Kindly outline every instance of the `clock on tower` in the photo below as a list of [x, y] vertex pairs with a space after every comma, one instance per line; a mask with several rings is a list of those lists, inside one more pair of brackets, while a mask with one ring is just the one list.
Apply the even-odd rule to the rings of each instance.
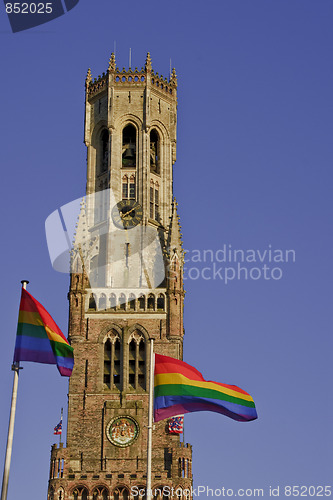
[[[183, 270], [184, 258], [177, 209], [172, 190], [173, 168], [176, 158], [177, 82], [175, 69], [168, 79], [153, 71], [149, 52], [143, 69], [118, 70], [113, 53], [106, 73], [94, 80], [89, 69], [86, 80], [85, 121], [85, 144], [87, 148], [87, 195], [80, 214], [75, 245], [73, 249], [69, 296], [69, 339], [74, 349], [75, 365], [69, 383], [67, 437], [66, 445], [52, 445], [48, 500], [128, 500], [144, 490], [146, 483], [148, 400], [150, 342], [153, 338], [155, 352], [183, 359]], [[155, 424], [153, 432], [152, 483], [155, 498], [164, 498], [163, 487], [190, 488], [192, 484], [191, 446], [180, 441], [179, 435], [171, 433], [166, 419]]]

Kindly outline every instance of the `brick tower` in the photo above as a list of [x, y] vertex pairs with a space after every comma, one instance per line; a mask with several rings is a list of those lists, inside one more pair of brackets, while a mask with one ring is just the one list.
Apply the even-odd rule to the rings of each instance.
[[[135, 495], [139, 488], [144, 488], [146, 483], [149, 365], [150, 340], [154, 339], [154, 352], [183, 359], [183, 253], [177, 209], [172, 190], [172, 171], [176, 156], [177, 83], [175, 69], [168, 80], [153, 71], [149, 52], [143, 69], [118, 70], [112, 53], [107, 72], [93, 80], [89, 69], [86, 80], [85, 125], [85, 143], [87, 147], [87, 197], [82, 202], [73, 252], [69, 296], [69, 340], [74, 348], [75, 366], [69, 382], [67, 444], [52, 445], [48, 500], [118, 500], [143, 499], [145, 495]], [[181, 442], [178, 434], [169, 433], [168, 420], [155, 423], [153, 435], [152, 487], [156, 492], [154, 499], [168, 498], [162, 491], [163, 486], [186, 489], [192, 486], [191, 446]]]

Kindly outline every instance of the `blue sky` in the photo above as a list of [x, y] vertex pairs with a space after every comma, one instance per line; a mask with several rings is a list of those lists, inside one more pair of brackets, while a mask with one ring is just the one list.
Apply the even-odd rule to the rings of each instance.
[[[211, 0], [207, 2], [176, 2], [80, 0], [78, 6], [62, 17], [30, 31], [12, 34], [3, 7], [0, 11], [2, 123], [0, 156], [2, 176], [2, 337], [0, 386], [2, 398], [0, 460], [3, 464], [12, 382], [11, 363], [15, 339], [21, 279], [30, 279], [29, 291], [46, 307], [66, 333], [68, 314], [68, 276], [54, 272], [49, 261], [43, 222], [53, 210], [83, 195], [85, 189], [86, 153], [83, 143], [84, 80], [89, 66], [94, 77], [105, 71], [116, 40], [116, 56], [118, 67], [128, 66], [128, 52], [132, 47], [132, 66], [143, 67], [147, 51], [151, 52], [153, 69], [168, 76], [170, 57], [178, 75], [178, 128], [177, 161], [174, 168], [174, 190], [178, 201], [185, 248], [190, 252], [225, 248], [265, 250], [269, 248], [295, 251], [295, 262], [267, 263], [283, 270], [281, 279], [235, 279], [227, 284], [222, 279], [186, 279], [184, 360], [198, 368], [207, 379], [238, 385], [253, 395], [260, 419], [244, 425], [210, 412], [185, 416], [185, 440], [193, 445], [194, 485], [215, 488], [263, 488], [268, 499], [270, 486], [283, 488], [287, 485], [332, 485], [332, 261], [332, 92], [333, 6], [331, 1], [285, 0]], [[60, 378], [55, 367], [25, 363], [20, 376], [18, 405], [8, 500], [24, 497], [28, 500], [46, 498], [50, 447], [56, 440], [52, 431], [67, 403], [67, 381]], [[201, 270], [207, 264], [191, 262], [189, 266]], [[263, 265], [247, 263], [247, 269]]]

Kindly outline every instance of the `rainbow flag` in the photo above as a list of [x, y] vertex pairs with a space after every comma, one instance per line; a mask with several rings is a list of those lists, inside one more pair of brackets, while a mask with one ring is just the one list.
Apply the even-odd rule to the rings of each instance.
[[257, 414], [254, 402], [251, 396], [237, 386], [224, 384], [205, 380], [200, 372], [193, 367], [182, 361], [166, 356], [155, 354], [154, 395], [154, 418], [155, 422], [177, 415], [190, 412], [203, 411], [211, 411], [223, 414], [237, 421], [250, 421], [257, 418]]
[[14, 362], [25, 361], [29, 361], [48, 364], [56, 364], [61, 375], [64, 376], [70, 376], [74, 365], [73, 350], [63, 334], [52, 318], [42, 305], [28, 292], [22, 287], [22, 292], [19, 313], [16, 342], [14, 354]]

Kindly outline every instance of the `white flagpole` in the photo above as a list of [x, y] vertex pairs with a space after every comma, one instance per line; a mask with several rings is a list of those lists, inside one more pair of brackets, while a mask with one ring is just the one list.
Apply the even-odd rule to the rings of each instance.
[[147, 455], [147, 483], [146, 500], [152, 500], [151, 477], [152, 455], [152, 441], [153, 419], [153, 403], [154, 381], [154, 356], [153, 339], [151, 339], [150, 346], [150, 364], [149, 387], [149, 392], [148, 415], [148, 432]]
[[[8, 485], [12, 451], [15, 419], [16, 408], [18, 387], [18, 380], [20, 367], [19, 362], [15, 362], [12, 366], [12, 370], [14, 371], [14, 376], [12, 394], [11, 406], [9, 423], [7, 441], [5, 461], [4, 467], [2, 487], [1, 494], [1, 500], [7, 500]], [[22, 288], [26, 289], [26, 285], [30, 282], [26, 280], [21, 280]]]

